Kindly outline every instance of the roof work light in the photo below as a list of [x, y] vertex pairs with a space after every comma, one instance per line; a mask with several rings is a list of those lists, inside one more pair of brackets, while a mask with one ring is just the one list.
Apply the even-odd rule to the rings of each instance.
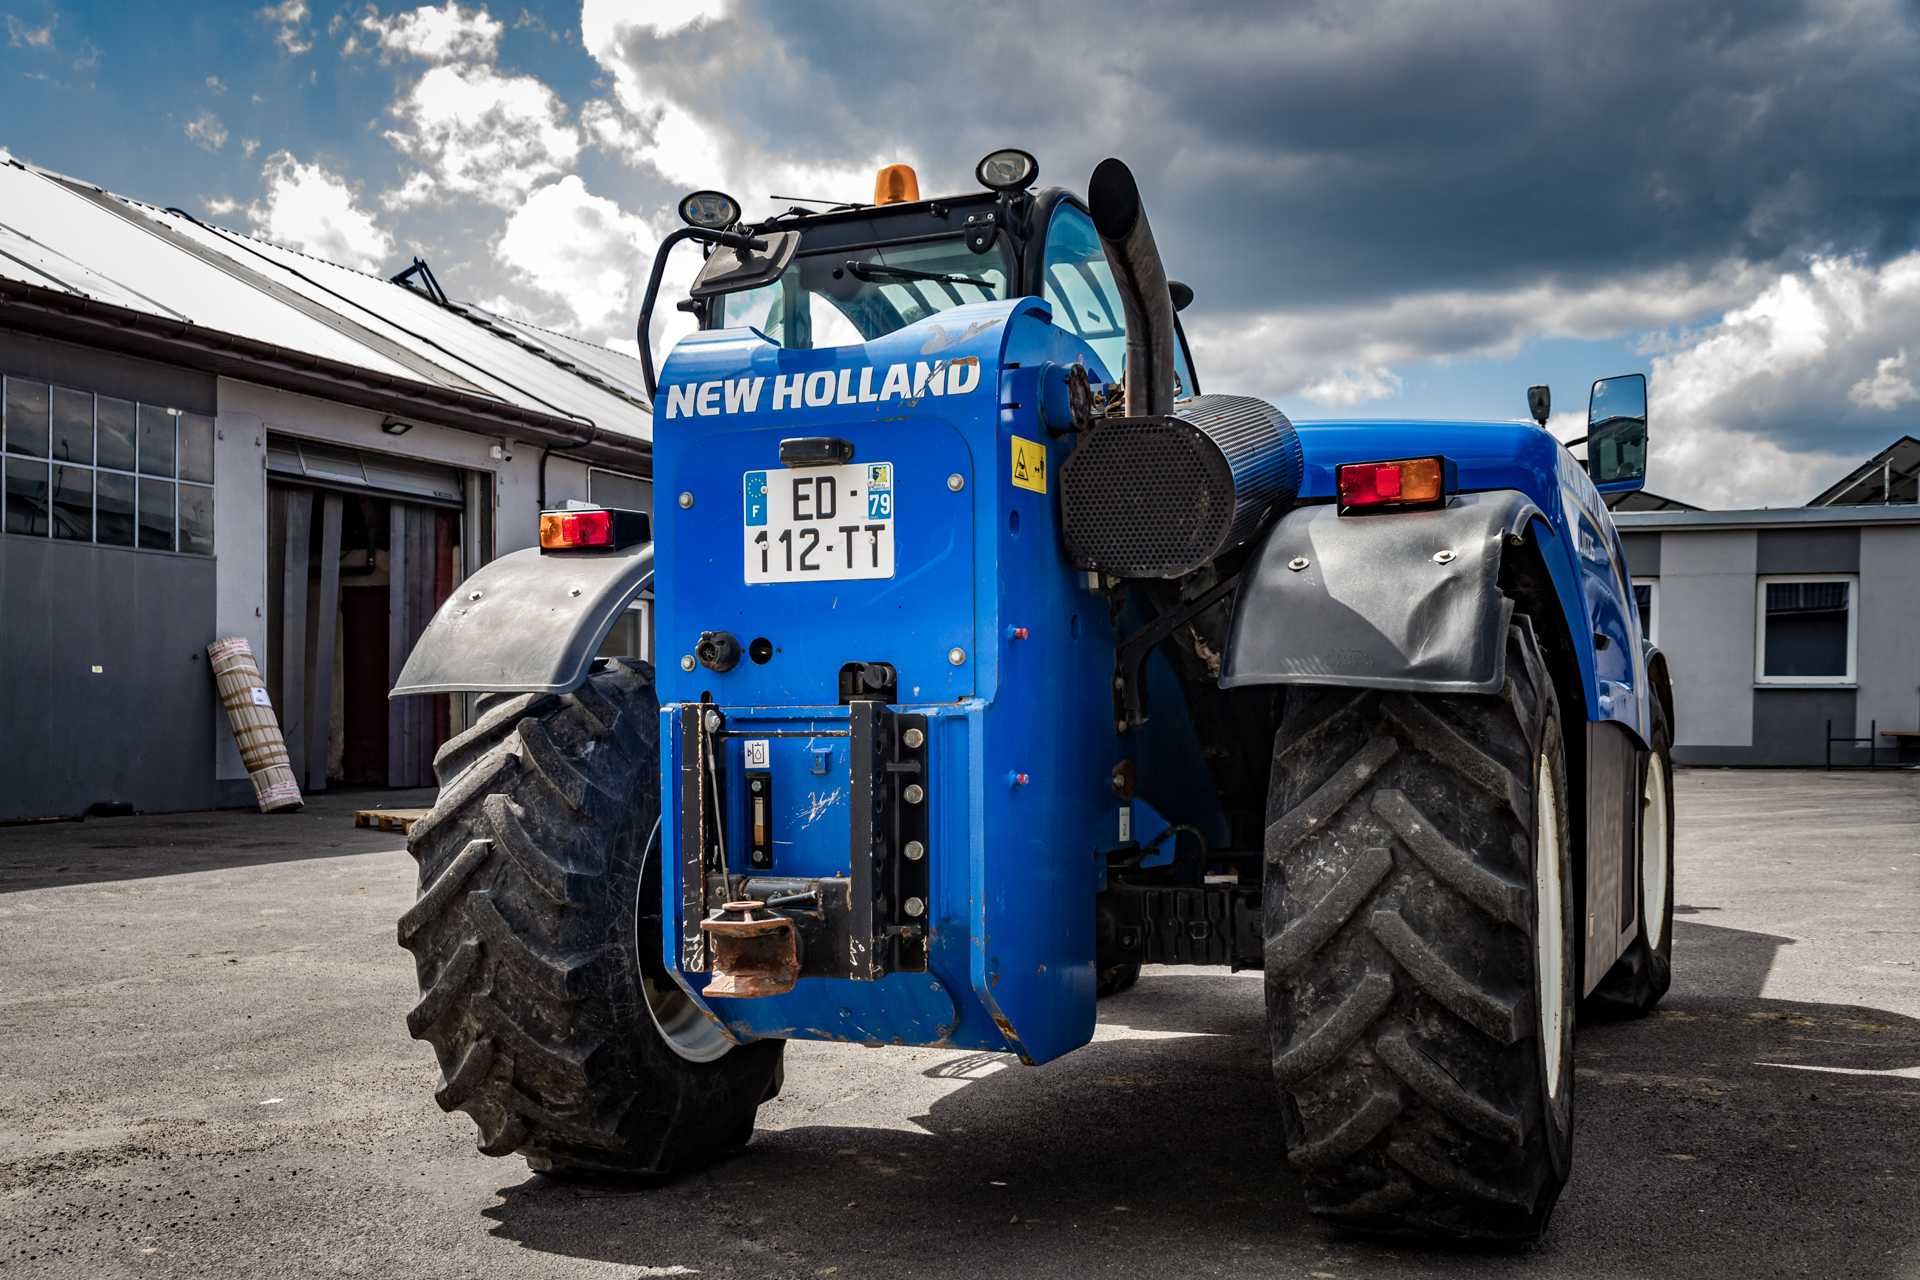
[[1031, 154], [1018, 148], [1007, 148], [990, 153], [976, 165], [976, 177], [983, 187], [996, 191], [1009, 191], [1022, 190], [1031, 186], [1038, 177], [1038, 160]]
[[719, 230], [729, 227], [739, 220], [741, 212], [738, 202], [725, 193], [713, 190], [699, 190], [682, 197], [678, 205], [679, 216], [689, 225], [711, 230]]

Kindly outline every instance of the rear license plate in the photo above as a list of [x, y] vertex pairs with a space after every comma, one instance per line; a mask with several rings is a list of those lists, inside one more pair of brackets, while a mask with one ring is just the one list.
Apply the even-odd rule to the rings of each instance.
[[891, 578], [894, 574], [894, 472], [890, 461], [846, 465], [751, 471], [743, 477], [744, 580], [747, 584]]

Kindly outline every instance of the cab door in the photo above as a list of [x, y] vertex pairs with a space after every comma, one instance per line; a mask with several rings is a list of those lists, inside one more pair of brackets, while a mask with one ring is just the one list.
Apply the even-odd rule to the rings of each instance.
[[[1032, 292], [1044, 298], [1053, 309], [1053, 323], [1088, 344], [1097, 355], [1109, 381], [1122, 375], [1125, 355], [1124, 307], [1090, 215], [1073, 199], [1062, 194], [1050, 207], [1035, 278], [1030, 282]], [[1199, 394], [1185, 338], [1176, 319], [1175, 368], [1177, 398]]]

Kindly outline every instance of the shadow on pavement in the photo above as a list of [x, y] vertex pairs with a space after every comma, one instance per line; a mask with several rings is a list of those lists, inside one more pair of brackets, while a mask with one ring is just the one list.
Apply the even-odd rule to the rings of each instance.
[[958, 1053], [922, 1074], [957, 1084], [908, 1130], [815, 1126], [760, 1133], [747, 1155], [663, 1188], [617, 1190], [530, 1179], [502, 1190], [492, 1231], [527, 1248], [636, 1266], [676, 1263], [715, 1274], [953, 1275], [1206, 1274], [1370, 1274], [1496, 1273], [1609, 1276], [1912, 1275], [1920, 1242], [1920, 1079], [1864, 1073], [1920, 1068], [1920, 1021], [1874, 1009], [1760, 999], [1761, 981], [1784, 939], [1683, 921], [1676, 930], [1678, 986], [1652, 1018], [1588, 1028], [1579, 1039], [1576, 1168], [1546, 1241], [1522, 1256], [1392, 1246], [1334, 1237], [1305, 1215], [1282, 1154], [1264, 1045], [1259, 982], [1197, 973], [1154, 974], [1101, 1008], [1104, 1025], [1154, 1032], [1153, 1038], [1103, 1039], [1042, 1069], [994, 1068], [999, 1056]]
[[18, 825], [0, 827], [0, 893], [133, 879], [401, 849], [406, 841], [400, 833], [355, 828], [354, 811], [365, 808], [424, 808], [432, 804], [434, 790], [335, 790], [311, 797], [303, 811], [265, 815], [253, 809], [141, 815]]

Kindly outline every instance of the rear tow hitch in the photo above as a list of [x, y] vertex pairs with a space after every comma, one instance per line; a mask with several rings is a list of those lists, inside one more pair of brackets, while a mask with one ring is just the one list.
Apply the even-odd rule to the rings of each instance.
[[800, 969], [797, 932], [792, 919], [768, 911], [766, 902], [748, 899], [726, 902], [715, 916], [700, 922], [699, 929], [709, 937], [712, 978], [705, 989], [707, 995], [744, 998], [784, 995], [795, 987]]

